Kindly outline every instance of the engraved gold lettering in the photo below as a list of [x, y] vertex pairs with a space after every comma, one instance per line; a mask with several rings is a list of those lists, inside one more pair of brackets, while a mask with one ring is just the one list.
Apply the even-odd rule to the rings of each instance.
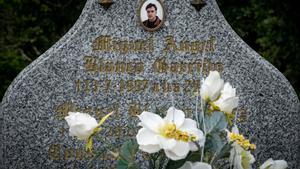
[[89, 72], [93, 72], [97, 71], [98, 67], [97, 69], [97, 60], [90, 56], [85, 56], [84, 58], [85, 62], [84, 65], [86, 71]]
[[149, 53], [153, 51], [154, 51], [154, 41], [152, 37], [148, 40], [148, 45], [149, 43], [148, 47], [148, 51]]
[[130, 104], [129, 107], [129, 112], [130, 116], [138, 116], [136, 115], [140, 114], [141, 110], [139, 106], [139, 105], [134, 104]]
[[190, 85], [192, 81], [193, 80], [185, 80], [184, 91], [186, 93], [191, 91], [191, 85]]
[[72, 158], [73, 156], [74, 158], [74, 150], [70, 148], [66, 148], [64, 151], [64, 160], [68, 160]]
[[211, 52], [215, 51], [215, 47], [216, 45], [215, 42], [216, 44], [216, 39], [213, 37], [209, 40], [210, 44], [209, 49]]
[[153, 83], [152, 87], [152, 91], [155, 93], [158, 93], [160, 91], [160, 87], [159, 83]]
[[75, 149], [75, 159], [78, 160], [83, 160], [85, 155], [85, 151], [84, 151], [81, 149]]
[[120, 89], [119, 87], [120, 93], [122, 93], [124, 92], [125, 85], [124, 80], [120, 80], [120, 85], [119, 83]]
[[134, 87], [134, 81], [132, 80], [128, 80], [126, 83], [127, 91], [129, 92], [133, 91]]
[[89, 93], [90, 89], [89, 83], [90, 85], [90, 80], [84, 80], [85, 92], [86, 94]]
[[64, 136], [66, 129], [65, 128], [61, 128], [60, 131], [61, 136], [64, 137], [65, 135]]
[[146, 40], [136, 40], [132, 41], [124, 40], [117, 40], [113, 39], [109, 36], [101, 36], [97, 38], [94, 41], [92, 45], [93, 51], [108, 52], [112, 51], [121, 53], [122, 54], [127, 54], [131, 52], [152, 52], [154, 49], [154, 41], [152, 37]]
[[248, 117], [248, 115], [246, 109], [242, 108], [240, 108], [239, 111], [239, 120], [240, 122], [244, 122], [247, 121]]
[[139, 52], [142, 51], [143, 47], [142, 42], [141, 40], [138, 40], [134, 42], [135, 51]]
[[173, 91], [176, 93], [180, 92], [180, 85], [177, 83], [173, 83]]
[[166, 73], [168, 68], [168, 65], [165, 61], [165, 59], [158, 59], [154, 62], [153, 66], [154, 72], [157, 73]]
[[177, 63], [173, 62], [172, 64], [171, 62], [171, 72], [173, 73], [177, 73], [178, 70]]
[[134, 63], [133, 62], [129, 62], [127, 65], [127, 70], [126, 68], [127, 73], [134, 73], [135, 69]]
[[142, 73], [144, 70], [144, 63], [136, 63], [136, 72], [138, 73]]
[[75, 81], [76, 87], [76, 93], [78, 94], [80, 91], [81, 86], [81, 82], [79, 78], [78, 80]]
[[199, 50], [200, 42], [198, 41], [194, 42], [192, 42], [191, 45], [191, 50], [190, 50], [192, 54], [196, 54]]
[[188, 63], [188, 72], [189, 74], [193, 73], [193, 66], [194, 68], [193, 63]]
[[116, 65], [116, 72], [119, 73], [124, 73], [126, 70], [126, 63], [122, 62], [117, 62]]
[[180, 41], [180, 46], [179, 50], [182, 51], [189, 52], [190, 50], [190, 46], [189, 42], [185, 41], [181, 42]]
[[165, 38], [166, 44], [166, 46], [164, 50], [166, 52], [167, 51], [171, 51], [169, 50], [173, 51], [176, 51], [177, 49], [177, 47], [174, 40], [173, 36], [168, 36]]
[[163, 82], [163, 86], [162, 89], [163, 87], [163, 92], [166, 93], [170, 92], [172, 90], [171, 87], [172, 87], [171, 84], [169, 84], [165, 79]]
[[105, 90], [107, 93], [109, 89], [111, 84], [111, 80], [105, 80]]
[[92, 81], [94, 82], [94, 89], [93, 87], [94, 94], [97, 94], [98, 93], [99, 85], [99, 81], [97, 80]]
[[112, 62], [109, 62], [105, 63], [105, 72], [106, 72], [110, 73], [114, 71], [114, 64]]
[[54, 145], [50, 145], [48, 152], [49, 157], [51, 158], [49, 159], [56, 160], [60, 160], [60, 150], [61, 148], [59, 144], [52, 144]]
[[65, 118], [68, 114], [68, 112], [74, 112], [75, 108], [75, 105], [73, 103], [69, 102], [66, 102], [58, 106], [55, 110], [55, 112], [59, 113], [57, 115], [58, 120], [59, 119], [64, 119], [64, 116]]

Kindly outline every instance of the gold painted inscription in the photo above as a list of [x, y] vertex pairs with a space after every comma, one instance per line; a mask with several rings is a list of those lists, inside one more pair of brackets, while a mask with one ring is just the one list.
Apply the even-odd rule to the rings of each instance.
[[123, 54], [132, 53], [136, 53], [145, 52], [149, 53], [153, 52], [154, 49], [153, 38], [151, 38], [144, 40], [137, 40], [133, 41], [123, 40], [118, 40], [114, 39], [110, 36], [101, 36], [97, 38], [96, 38], [93, 43], [92, 45], [93, 51], [108, 52], [117, 52]]
[[[189, 94], [192, 92], [197, 92], [200, 88], [200, 80], [186, 80], [182, 82], [168, 82], [168, 80], [162, 80], [156, 81], [154, 80], [150, 81], [146, 79], [136, 80], [122, 80], [124, 79], [117, 80], [113, 80], [105, 79], [101, 80], [93, 79], [85, 80], [77, 79], [76, 81], [75, 79], [76, 91], [77, 94], [94, 95], [99, 95], [97, 94], [105, 93], [116, 92], [120, 94], [131, 93], [141, 93], [150, 92], [155, 94], [164, 93], [182, 93]], [[70, 105], [65, 105], [59, 108], [59, 112], [65, 112], [68, 110], [73, 110], [73, 108], [67, 107]]]
[[[91, 159], [94, 155], [94, 154], [88, 152], [83, 148], [77, 148], [67, 147], [66, 145], [58, 144], [51, 144], [48, 149], [48, 155], [51, 160], [55, 160], [55, 161], [59, 160], [68, 161], [70, 160], [75, 161], [83, 161]], [[105, 154], [105, 155], [99, 157], [99, 160], [111, 161], [115, 161], [116, 160], [113, 156], [109, 154]]]
[[172, 51], [179, 52], [184, 52], [194, 54], [199, 53], [210, 52], [214, 52], [216, 48], [216, 39], [213, 37], [212, 36], [209, 40], [203, 41], [184, 41], [176, 42], [173, 36], [167, 36], [165, 39], [165, 43], [166, 45], [164, 49], [164, 52]]
[[[115, 112], [114, 115], [115, 118], [120, 118], [119, 107], [120, 109], [119, 104], [113, 104], [106, 107], [99, 106], [97, 107], [88, 107], [90, 106], [82, 107], [78, 106], [71, 102], [64, 102], [56, 107], [55, 111], [56, 113], [56, 117], [60, 120], [64, 120], [64, 117], [68, 116], [68, 113], [71, 112], [80, 112], [85, 113], [92, 114], [96, 115], [99, 120], [107, 114], [113, 111]], [[62, 135], [64, 131], [62, 129], [61, 131]]]
[[[165, 58], [156, 59], [152, 65], [153, 71], [156, 73], [161, 73], [186, 74], [190, 74], [199, 73], [202, 71], [205, 75], [210, 71], [215, 70], [221, 72], [223, 71], [223, 64], [219, 62], [213, 63], [208, 59], [204, 59], [203, 62], [200, 60], [191, 62], [187, 61], [183, 62], [167, 62]], [[90, 56], [84, 56], [84, 67], [86, 71], [92, 73], [105, 73], [109, 74], [112, 73], [116, 73], [139, 74], [144, 72], [144, 62], [124, 62], [118, 61], [114, 62], [107, 60], [103, 60], [103, 59]]]
[[134, 73], [142, 73], [144, 70], [144, 63], [140, 62], [122, 62], [120, 61], [114, 62], [107, 60], [105, 60], [90, 56], [85, 56], [84, 59], [84, 67], [86, 71], [86, 72], [97, 73], [95, 72], [102, 73], [129, 73], [127, 74]]
[[[135, 53], [152, 53], [154, 50], [154, 39], [151, 37], [145, 40], [123, 40], [112, 38], [111, 36], [107, 35], [104, 35], [97, 37], [94, 41], [92, 45], [93, 51], [106, 52], [117, 52], [122, 54]], [[211, 37], [207, 40], [203, 41], [198, 40], [194, 41], [189, 41], [185, 40], [185, 41], [176, 42], [173, 36], [166, 36], [165, 39], [165, 45], [163, 49], [164, 52], [172, 51], [175, 52], [184, 52], [188, 53], [193, 54], [208, 52], [214, 52], [216, 48], [216, 41], [215, 37]]]
[[215, 70], [221, 72], [223, 71], [223, 66], [220, 62], [214, 63], [207, 59], [204, 59], [203, 62], [201, 60], [192, 62], [173, 62], [169, 63], [164, 59], [156, 59], [152, 66], [155, 73], [164, 73], [183, 74], [191, 74], [198, 73], [202, 72], [204, 75], [208, 74], [209, 71], [211, 71]]

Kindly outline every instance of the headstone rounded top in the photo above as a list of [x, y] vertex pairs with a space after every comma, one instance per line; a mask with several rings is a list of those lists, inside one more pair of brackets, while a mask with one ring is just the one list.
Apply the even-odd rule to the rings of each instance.
[[[68, 136], [66, 123], [63, 119], [69, 111], [79, 111], [88, 113], [98, 118], [113, 110], [116, 112], [112, 121], [107, 124], [109, 128], [103, 134], [105, 139], [117, 147], [128, 137], [133, 137], [137, 129], [135, 115], [140, 113], [144, 110], [150, 110], [167, 107], [171, 105], [183, 110], [190, 117], [194, 116], [195, 99], [192, 94], [200, 89], [200, 78], [205, 77], [209, 71], [214, 70], [221, 72], [222, 77], [236, 88], [240, 98], [239, 111], [241, 119], [240, 126], [249, 138], [253, 139], [257, 145], [256, 159], [261, 163], [271, 157], [275, 159], [285, 159], [292, 168], [297, 167], [299, 140], [299, 130], [300, 126], [299, 113], [299, 101], [295, 92], [287, 80], [276, 68], [266, 61], [247, 45], [231, 28], [220, 11], [215, 0], [206, 0], [206, 5], [198, 12], [189, 0], [169, 0], [161, 1], [166, 15], [162, 26], [157, 30], [150, 32], [144, 29], [141, 23], [139, 9], [144, 0], [133, 1], [123, 0], [117, 0], [107, 9], [103, 8], [97, 0], [88, 0], [78, 20], [66, 35], [19, 74], [8, 89], [0, 106], [1, 148], [1, 166], [8, 168], [18, 167], [25, 168], [40, 168], [51, 167], [55, 168], [72, 167], [82, 168], [86, 164], [85, 155], [82, 144]], [[114, 163], [112, 157], [101, 157], [99, 167], [107, 167]]]

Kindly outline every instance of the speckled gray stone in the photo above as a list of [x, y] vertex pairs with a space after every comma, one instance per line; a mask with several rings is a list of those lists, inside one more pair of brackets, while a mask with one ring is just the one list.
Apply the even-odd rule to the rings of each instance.
[[[294, 90], [286, 79], [276, 68], [266, 61], [241, 40], [225, 20], [214, 0], [207, 0], [207, 4], [199, 13], [190, 5], [188, 0], [165, 0], [164, 5], [166, 10], [167, 18], [162, 29], [152, 33], [146, 31], [139, 25], [137, 13], [141, 1], [118, 0], [106, 11], [94, 0], [88, 0], [80, 17], [71, 30], [52, 47], [19, 74], [7, 91], [1, 105], [0, 125], [1, 129], [1, 168], [85, 168], [87, 161], [81, 158], [83, 144], [68, 135], [66, 122], [62, 119], [59, 113], [68, 110], [76, 110], [76, 108], [70, 109], [74, 104], [80, 110], [102, 116], [110, 110], [117, 110], [111, 121], [107, 122], [102, 134], [104, 139], [97, 146], [101, 146], [102, 142], [111, 143], [117, 148], [127, 136], [131, 136], [137, 130], [136, 125], [137, 119], [128, 113], [135, 104], [142, 105], [152, 111], [156, 107], [167, 107], [173, 104], [179, 109], [194, 108], [195, 100], [191, 93], [183, 92], [183, 88], [177, 93], [154, 93], [149, 86], [144, 92], [135, 92], [114, 90], [122, 85], [120, 80], [149, 80], [149, 84], [165, 81], [182, 85], [189, 79], [200, 80], [199, 72], [177, 74], [153, 72], [152, 66], [156, 59], [165, 58], [167, 63], [176, 62], [195, 62], [200, 60], [204, 57], [214, 63], [219, 62], [223, 64], [222, 77], [236, 87], [240, 100], [240, 107], [247, 115], [247, 119], [239, 124], [246, 136], [252, 139], [257, 146], [256, 160], [261, 163], [270, 158], [287, 160], [290, 168], [297, 168], [299, 164], [299, 133], [300, 129], [299, 116], [299, 101]], [[154, 51], [149, 53], [137, 53], [101, 52], [92, 50], [92, 43], [97, 37], [106, 35], [122, 41], [144, 40], [152, 37], [154, 41]], [[84, 56], [91, 56], [115, 62], [119, 61], [128, 62], [144, 62], [144, 71], [137, 73], [107, 73], [99, 72], [93, 73], [85, 71]], [[164, 54], [165, 36], [173, 36], [176, 42], [183, 41], [204, 41], [215, 36], [216, 44], [215, 52], [194, 54], [170, 51]], [[85, 92], [81, 90], [77, 91], [77, 80], [80, 80], [79, 88], [85, 86], [85, 79], [99, 84], [99, 90], [96, 94], [91, 92], [94, 88]], [[96, 165], [100, 168], [112, 168], [113, 160], [105, 154]], [[107, 80], [111, 80], [111, 87], [105, 91]], [[67, 106], [63, 109], [59, 109], [64, 102]]]

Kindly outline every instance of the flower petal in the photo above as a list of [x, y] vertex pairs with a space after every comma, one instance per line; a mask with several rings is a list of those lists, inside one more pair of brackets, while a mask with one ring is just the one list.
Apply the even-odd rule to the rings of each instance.
[[236, 96], [236, 89], [232, 87], [229, 83], [226, 83], [224, 86], [223, 90], [220, 92], [222, 93], [219, 99], [213, 103], [220, 109], [220, 110], [227, 113], [231, 113], [233, 109], [237, 107], [238, 105], [239, 98], [237, 97]]
[[161, 149], [159, 145], [140, 145], [139, 148], [141, 150], [148, 153], [155, 153], [159, 151]]
[[187, 142], [177, 141], [176, 144], [171, 151], [172, 152], [178, 156], [182, 157], [182, 156], [186, 157], [190, 150], [189, 145], [189, 143]]
[[190, 133], [196, 136], [196, 139], [200, 146], [203, 147], [204, 146], [205, 140], [206, 139], [203, 133], [200, 129], [195, 128], [193, 129], [188, 133]]
[[220, 78], [220, 76], [219, 72], [215, 71], [210, 71], [209, 75], [208, 76], [204, 81], [202, 85], [200, 90], [200, 94], [202, 98], [203, 99], [207, 101], [212, 101], [216, 100], [219, 96], [222, 89], [224, 85], [224, 80]]
[[270, 158], [262, 164], [259, 168], [260, 169], [266, 169], [270, 168], [275, 169], [286, 169], [288, 166], [286, 161], [284, 160], [274, 160], [271, 158]]
[[232, 97], [228, 98], [221, 98], [215, 102], [214, 102], [216, 106], [218, 106], [221, 111], [228, 113], [232, 113], [233, 109], [237, 107], [238, 105], [239, 98], [237, 97]]
[[193, 169], [193, 165], [192, 162], [188, 161], [184, 163], [185, 164], [178, 169]]
[[193, 165], [193, 169], [212, 169], [212, 166], [206, 163], [200, 162], [195, 162]]
[[189, 118], [185, 118], [184, 121], [184, 122], [180, 127], [179, 129], [183, 131], [190, 130], [192, 128], [197, 128], [197, 126], [196, 121]]
[[74, 136], [78, 137], [79, 140], [84, 140], [88, 138], [93, 132], [93, 130], [89, 129], [91, 130], [87, 130], [85, 125], [83, 124], [79, 124], [81, 125], [76, 125], [71, 127], [69, 130], [70, 136]]
[[198, 149], [197, 145], [193, 142], [189, 142], [189, 145], [190, 151], [198, 151]]
[[69, 130], [71, 136], [75, 136], [79, 138], [80, 140], [84, 140], [88, 138], [93, 132], [93, 131], [98, 125], [96, 119], [89, 115], [89, 114], [77, 112], [69, 112], [69, 115], [65, 117], [65, 119], [67, 122], [70, 128]]
[[288, 166], [287, 162], [284, 160], [276, 160], [274, 161], [275, 165], [274, 169], [286, 169]]
[[266, 169], [275, 164], [274, 163], [274, 162], [272, 158], [269, 159], [262, 164], [259, 168], [262, 169]]
[[161, 136], [158, 136], [159, 143], [160, 147], [166, 150], [170, 150], [174, 148], [176, 144], [177, 141], [175, 139], [171, 139], [165, 138]]
[[176, 127], [179, 128], [180, 128], [182, 124], [183, 124], [185, 119], [185, 115], [183, 111], [179, 110], [174, 107], [170, 107], [167, 112], [167, 114], [165, 118], [164, 119], [166, 122], [171, 123], [175, 123]]
[[136, 136], [137, 141], [139, 145], [155, 145], [159, 143], [157, 137], [156, 133], [152, 132], [152, 131], [146, 128], [141, 128], [138, 132]]
[[154, 132], [158, 133], [159, 131], [160, 125], [161, 127], [164, 123], [163, 119], [158, 115], [153, 113], [144, 111], [143, 113], [142, 111], [142, 114], [138, 116], [141, 121], [141, 125], [144, 126], [144, 127], [149, 129]]
[[175, 161], [178, 160], [184, 159], [186, 156], [179, 156], [172, 152], [173, 151], [168, 150], [164, 150], [165, 153], [168, 158], [170, 158], [170, 159]]

